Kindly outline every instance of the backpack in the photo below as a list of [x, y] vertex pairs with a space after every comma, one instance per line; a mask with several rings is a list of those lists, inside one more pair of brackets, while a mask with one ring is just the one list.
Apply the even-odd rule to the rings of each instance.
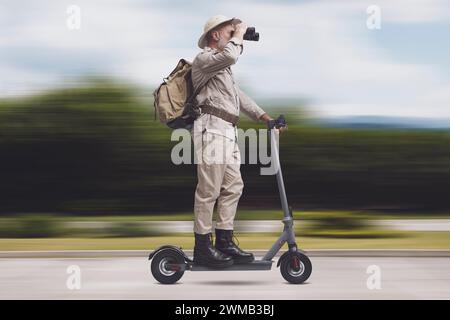
[[195, 105], [194, 99], [202, 87], [201, 85], [195, 91], [192, 82], [191, 73], [192, 63], [182, 58], [173, 71], [167, 77], [163, 79], [163, 83], [153, 92], [155, 113], [155, 121], [157, 113], [162, 124], [166, 124], [170, 128], [174, 129], [183, 128], [188, 129], [192, 128], [193, 122], [200, 115], [200, 111]]

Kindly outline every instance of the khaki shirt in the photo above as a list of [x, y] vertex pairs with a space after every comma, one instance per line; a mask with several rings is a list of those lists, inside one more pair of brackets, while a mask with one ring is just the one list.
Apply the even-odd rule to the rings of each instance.
[[[235, 64], [243, 51], [242, 40], [233, 36], [227, 44], [222, 52], [206, 46], [204, 50], [197, 55], [193, 62], [192, 69], [192, 79], [194, 88], [195, 88], [207, 81], [205, 86], [201, 89], [196, 98], [197, 105], [211, 105], [217, 108], [223, 109], [232, 114], [239, 116], [240, 110], [256, 122], [266, 112], [241, 90], [235, 82], [231, 68], [231, 65]], [[233, 140], [237, 140], [237, 127], [229, 122], [210, 114], [202, 114], [196, 121], [195, 127], [207, 131], [225, 136]]]

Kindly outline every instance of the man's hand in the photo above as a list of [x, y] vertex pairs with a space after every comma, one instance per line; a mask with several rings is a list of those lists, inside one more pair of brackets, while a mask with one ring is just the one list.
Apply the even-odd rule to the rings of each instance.
[[[274, 119], [270, 117], [267, 113], [264, 113], [260, 118], [260, 120], [265, 121], [267, 125], [268, 124], [270, 120], [274, 120]], [[285, 131], [287, 131], [287, 127], [281, 127], [277, 129], [274, 130], [278, 130], [280, 134], [281, 133]]]
[[233, 36], [237, 37], [243, 40], [243, 37], [246, 32], [246, 31], [248, 27], [246, 23], [242, 22], [241, 23], [234, 25], [234, 32]]

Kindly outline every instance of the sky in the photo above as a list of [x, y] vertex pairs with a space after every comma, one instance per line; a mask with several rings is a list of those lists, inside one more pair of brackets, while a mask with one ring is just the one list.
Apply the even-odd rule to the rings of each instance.
[[[191, 61], [202, 50], [196, 46], [208, 17], [218, 14], [239, 18], [260, 32], [260, 42], [245, 41], [243, 54], [232, 68], [238, 83], [259, 104], [267, 100], [298, 99], [307, 101], [309, 109], [320, 116], [348, 116], [363, 115], [450, 118], [450, 0], [412, 0], [274, 1], [254, 1], [107, 0], [35, 1], [16, 0], [0, 2], [0, 97], [33, 94], [42, 90], [67, 85], [79, 77], [90, 75], [104, 75], [131, 82], [152, 91], [174, 67], [181, 57]], [[72, 4], [80, 9], [79, 29], [70, 29], [67, 23], [73, 20]], [[372, 4], [379, 9], [379, 28], [367, 28], [367, 22], [375, 18]]]

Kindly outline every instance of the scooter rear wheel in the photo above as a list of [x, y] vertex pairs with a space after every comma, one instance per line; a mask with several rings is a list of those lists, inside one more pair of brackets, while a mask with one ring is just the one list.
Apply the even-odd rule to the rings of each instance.
[[183, 256], [179, 253], [173, 250], [167, 249], [158, 252], [153, 258], [151, 262], [151, 272], [154, 278], [158, 281], [163, 284], [172, 284], [178, 281], [184, 274], [184, 270], [174, 270], [174, 268], [168, 266], [171, 264], [184, 264], [185, 260]]
[[284, 279], [289, 282], [295, 284], [300, 284], [307, 280], [310, 276], [312, 271], [312, 265], [310, 259], [305, 255], [299, 252], [295, 252], [290, 254], [283, 259], [280, 264], [280, 271]]

